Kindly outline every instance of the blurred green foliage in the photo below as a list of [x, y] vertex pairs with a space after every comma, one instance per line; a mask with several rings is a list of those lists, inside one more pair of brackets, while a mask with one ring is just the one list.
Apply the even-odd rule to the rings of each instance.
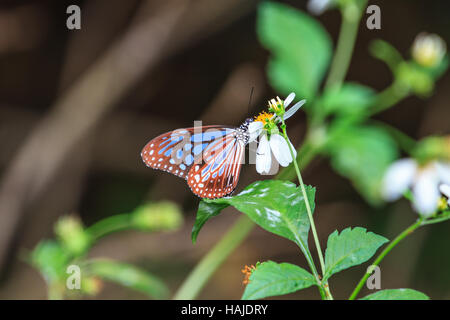
[[[385, 62], [392, 71], [393, 83], [380, 93], [363, 84], [344, 82], [346, 69], [335, 65], [334, 60], [330, 72], [336, 79], [322, 83], [331, 60], [332, 50], [330, 37], [320, 23], [306, 14], [287, 5], [274, 2], [263, 2], [258, 9], [257, 32], [261, 44], [271, 52], [266, 71], [270, 83], [275, 90], [285, 96], [294, 91], [300, 99], [306, 98], [307, 132], [303, 144], [307, 149], [299, 149], [297, 161], [301, 161], [306, 152], [327, 156], [335, 172], [349, 179], [357, 191], [372, 205], [382, 204], [382, 180], [387, 167], [399, 157], [400, 149], [416, 157], [429, 160], [448, 156], [448, 139], [430, 138], [419, 144], [396, 129], [369, 119], [374, 115], [391, 107], [409, 95], [428, 97], [433, 91], [435, 82], [448, 67], [447, 55], [441, 61], [442, 52], [433, 51], [431, 57], [436, 64], [424, 65], [417, 62], [417, 56], [407, 60], [390, 44], [382, 40], [373, 41], [369, 50], [373, 56]], [[308, 236], [310, 227], [314, 232], [314, 224], [310, 223], [305, 209], [307, 201], [293, 183], [285, 181], [267, 180], [253, 183], [236, 196], [211, 200], [205, 199], [200, 203], [192, 235], [193, 242], [207, 219], [217, 215], [226, 207], [233, 206], [266, 230], [295, 242], [305, 255], [312, 273], [288, 263], [263, 262], [252, 271], [242, 299], [255, 299], [290, 293], [314, 285], [318, 286], [323, 298], [332, 298], [328, 290], [327, 279], [333, 274], [368, 261], [388, 239], [359, 227], [344, 229], [340, 234], [336, 231], [329, 235], [325, 259], [327, 267], [322, 267], [323, 279], [319, 277], [308, 247]], [[343, 62], [351, 59], [351, 50], [339, 50], [340, 43], [354, 46], [359, 19], [367, 1], [355, 0], [342, 0], [337, 2], [343, 18], [343, 25], [340, 36], [348, 38], [339, 40], [335, 55], [344, 54]], [[426, 295], [411, 289], [381, 290], [364, 298], [369, 300], [386, 299], [429, 299]], [[420, 226], [447, 220], [449, 216], [446, 210], [430, 218], [419, 220], [411, 226], [411, 232]], [[376, 260], [376, 265], [400, 241], [409, 234], [407, 229], [391, 242]], [[292, 166], [284, 171], [283, 178], [292, 179], [297, 174], [299, 182], [304, 185], [299, 172], [294, 172]], [[307, 195], [311, 205], [314, 209], [315, 188], [307, 186]], [[429, 47], [416, 54], [428, 61]], [[352, 298], [356, 297], [362, 285], [363, 278], [352, 293]], [[443, 47], [437, 40], [436, 50]], [[315, 241], [317, 248], [321, 257], [320, 247]]]
[[284, 95], [294, 92], [299, 96], [309, 100], [315, 97], [331, 58], [331, 39], [323, 27], [314, 19], [302, 12], [285, 5], [273, 2], [265, 2], [260, 5], [258, 13], [257, 31], [261, 43], [271, 51], [272, 55], [267, 67], [267, 73], [270, 82], [275, 89]]
[[[102, 287], [102, 280], [110, 281], [140, 292], [157, 299], [167, 298], [169, 293], [168, 289], [162, 281], [146, 271], [134, 266], [127, 264], [105, 259], [91, 259], [87, 258], [88, 251], [99, 239], [111, 233], [126, 230], [138, 230], [148, 232], [174, 231], [182, 225], [182, 217], [179, 207], [169, 202], [160, 202], [140, 206], [130, 213], [112, 216], [101, 220], [89, 227], [84, 227], [79, 219], [73, 215], [60, 218], [55, 226], [56, 240], [42, 240], [31, 253], [29, 261], [43, 276], [48, 286], [49, 298], [54, 299], [72, 298], [84, 295], [96, 295]], [[80, 267], [80, 280], [81, 286], [78, 291], [67, 287], [66, 282], [72, 274], [70, 266]]]

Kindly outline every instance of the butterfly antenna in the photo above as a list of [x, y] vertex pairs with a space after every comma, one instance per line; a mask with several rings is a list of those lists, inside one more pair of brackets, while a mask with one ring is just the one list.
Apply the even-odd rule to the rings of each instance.
[[254, 90], [254, 86], [252, 86], [250, 95], [248, 105], [248, 114], [250, 114], [250, 108], [251, 102], [253, 95]]

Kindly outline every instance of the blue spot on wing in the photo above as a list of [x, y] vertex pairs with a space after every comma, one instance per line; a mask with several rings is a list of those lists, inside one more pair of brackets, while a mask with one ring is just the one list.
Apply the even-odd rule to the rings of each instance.
[[198, 155], [199, 154], [205, 149], [208, 144], [209, 143], [202, 143], [204, 144], [199, 145], [201, 144], [196, 145], [193, 149], [193, 151], [194, 155]]
[[[166, 140], [159, 145], [160, 146], [164, 145], [163, 144], [167, 143], [167, 145], [165, 146], [160, 150], [159, 150], [158, 154], [162, 154], [163, 153], [165, 149], [174, 144], [182, 140], [182, 137], [178, 137], [171, 140]], [[171, 142], [169, 143], [166, 142]]]
[[185, 159], [186, 166], [187, 164], [188, 166], [192, 164], [194, 159], [194, 158], [190, 153]]
[[167, 150], [164, 154], [164, 156], [169, 157], [173, 149], [174, 148], [171, 148]]

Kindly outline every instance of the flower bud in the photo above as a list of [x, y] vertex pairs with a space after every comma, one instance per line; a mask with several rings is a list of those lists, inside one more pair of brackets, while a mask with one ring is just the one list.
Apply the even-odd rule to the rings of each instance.
[[72, 216], [66, 216], [59, 219], [55, 226], [55, 233], [61, 241], [63, 245], [71, 254], [76, 256], [83, 254], [90, 244], [90, 238], [83, 228], [81, 222], [78, 217]]
[[307, 4], [307, 7], [308, 11], [315, 15], [320, 15], [333, 5], [335, 1], [333, 0], [309, 0]]
[[139, 229], [149, 231], [172, 230], [177, 229], [182, 223], [183, 218], [179, 207], [171, 202], [161, 202], [157, 203], [149, 204], [140, 207], [135, 210], [132, 214], [131, 218], [131, 222], [133, 226]]
[[442, 38], [435, 34], [420, 33], [414, 41], [412, 48], [412, 56], [415, 61], [419, 64], [425, 67], [430, 68], [434, 67], [441, 63], [442, 60], [446, 53], [446, 43], [442, 39]]
[[103, 281], [100, 278], [92, 276], [88, 276], [90, 277], [83, 277], [81, 281], [81, 289], [83, 293], [88, 295], [93, 296], [97, 295], [102, 289], [104, 284], [103, 285]]

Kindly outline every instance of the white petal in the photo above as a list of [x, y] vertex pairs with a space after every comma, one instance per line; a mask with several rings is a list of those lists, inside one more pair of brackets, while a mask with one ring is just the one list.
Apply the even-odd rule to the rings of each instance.
[[264, 134], [261, 138], [257, 149], [256, 158], [256, 169], [259, 174], [265, 174], [269, 173], [271, 167], [272, 159], [270, 147], [268, 139], [266, 134]]
[[439, 188], [440, 191], [443, 195], [449, 199], [449, 204], [450, 202], [450, 185], [445, 184], [441, 184]]
[[440, 193], [438, 188], [439, 178], [435, 169], [434, 166], [430, 166], [421, 171], [416, 179], [415, 183], [413, 187], [413, 192], [414, 198], [413, 205], [417, 212], [425, 216], [428, 216], [432, 214], [437, 210]]
[[309, 0], [307, 6], [308, 11], [315, 15], [319, 15], [323, 13], [330, 5], [331, 0]]
[[402, 159], [393, 163], [387, 170], [383, 179], [383, 188], [382, 192], [383, 196], [386, 200], [391, 201], [398, 199], [405, 192], [412, 182], [417, 169], [417, 164], [414, 160], [410, 159]]
[[291, 92], [293, 93], [290, 93], [286, 99], [284, 101], [284, 106], [286, 109], [291, 102], [292, 102], [295, 97], [295, 93]]
[[435, 164], [441, 183], [442, 182], [448, 185], [450, 185], [450, 164], [441, 162], [439, 162]]
[[255, 141], [258, 136], [259, 136], [261, 132], [263, 127], [263, 123], [259, 121], [255, 121], [251, 123], [250, 123], [248, 127], [248, 131], [250, 136], [249, 138], [249, 142]]
[[286, 120], [290, 117], [295, 114], [295, 113], [306, 101], [307, 100], [302, 100], [298, 102], [293, 106], [287, 110], [283, 116], [283, 119]]
[[292, 157], [290, 152], [289, 147], [285, 139], [279, 134], [274, 134], [270, 136], [269, 144], [270, 142], [270, 147], [274, 155], [274, 156], [281, 166], [285, 167], [289, 165], [292, 161]]

